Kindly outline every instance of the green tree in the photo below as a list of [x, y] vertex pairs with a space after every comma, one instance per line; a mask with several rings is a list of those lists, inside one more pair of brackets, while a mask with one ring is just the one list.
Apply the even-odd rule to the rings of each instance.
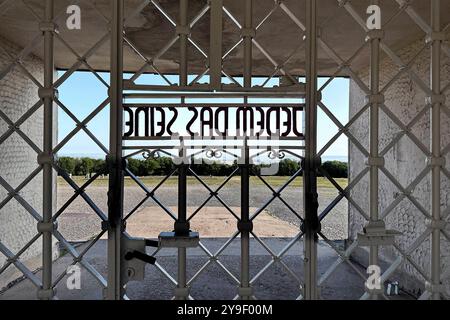
[[94, 164], [94, 163], [93, 159], [89, 158], [81, 158], [79, 164], [78, 171], [80, 175], [87, 175], [93, 172]]
[[323, 163], [322, 167], [331, 177], [336, 178], [348, 178], [348, 164], [344, 162], [336, 161], [329, 161], [324, 163]]
[[127, 160], [128, 164], [127, 165], [129, 170], [135, 175], [139, 175], [140, 174], [140, 170], [141, 162], [140, 160], [132, 158], [130, 158]]
[[68, 157], [60, 157], [58, 161], [58, 166], [65, 171], [70, 174], [75, 175], [76, 161], [74, 158]]
[[139, 175], [142, 176], [149, 176], [154, 175], [156, 171], [160, 169], [160, 164], [157, 160], [153, 159], [146, 159], [148, 160], [140, 161], [140, 166]]

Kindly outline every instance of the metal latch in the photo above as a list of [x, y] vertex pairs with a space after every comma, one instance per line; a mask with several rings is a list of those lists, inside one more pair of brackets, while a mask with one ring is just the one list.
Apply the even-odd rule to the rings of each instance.
[[147, 254], [145, 249], [148, 247], [159, 247], [159, 242], [147, 239], [139, 238], [133, 238], [129, 237], [125, 239], [126, 247], [124, 255], [126, 278], [126, 282], [133, 281], [143, 281], [145, 277], [145, 267], [148, 263], [154, 265], [156, 262], [156, 258]]
[[178, 235], [174, 232], [164, 232], [159, 235], [159, 242], [161, 247], [168, 248], [193, 248], [198, 247], [200, 242], [199, 233], [195, 232], [190, 232], [185, 235]]
[[367, 225], [363, 228], [364, 233], [358, 233], [357, 237], [359, 246], [364, 247], [375, 246], [388, 246], [394, 244], [395, 237], [403, 234], [394, 230], [387, 230], [384, 221], [372, 221]]

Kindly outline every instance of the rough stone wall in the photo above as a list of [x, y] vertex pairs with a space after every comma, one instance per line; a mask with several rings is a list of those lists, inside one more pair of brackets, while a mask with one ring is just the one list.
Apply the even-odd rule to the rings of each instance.
[[[16, 65], [0, 82], [0, 110], [14, 122], [15, 122], [39, 100], [37, 86]], [[15, 189], [38, 167], [36, 152], [15, 132], [0, 147], [0, 176]], [[9, 203], [0, 210], [0, 241], [15, 254], [37, 234], [37, 224], [33, 217], [13, 198]], [[19, 128], [42, 150], [43, 136], [43, 109], [42, 107]], [[19, 194], [42, 216], [42, 173], [39, 173]], [[0, 70], [2, 70], [13, 61], [21, 49], [4, 38], [0, 38]], [[40, 254], [42, 250], [42, 242], [39, 238], [32, 246], [21, 255], [21, 261], [32, 270], [40, 266]], [[24, 67], [41, 83], [43, 82], [43, 62], [36, 57], [30, 56], [23, 60]], [[0, 289], [4, 287], [7, 283], [21, 275], [15, 267], [9, 267], [0, 277]], [[8, 130], [8, 124], [0, 118], [0, 137]], [[8, 196], [8, 192], [0, 185], [0, 203]], [[0, 268], [5, 264], [6, 260], [5, 256], [0, 253]], [[54, 251], [57, 256], [57, 250]]]
[[[425, 106], [426, 94], [412, 81], [408, 75], [403, 75], [385, 93], [385, 104], [406, 126]], [[409, 138], [403, 137], [385, 157], [386, 167], [398, 180], [405, 188], [413, 181], [426, 166], [426, 156], [414, 144]], [[405, 251], [425, 230], [426, 217], [408, 200], [404, 198], [385, 219], [388, 229], [395, 229], [403, 234], [397, 238], [397, 245]], [[424, 278], [413, 268], [411, 263], [407, 262], [400, 267], [399, 273], [394, 276], [401, 280], [402, 287], [419, 294], [423, 289]], [[380, 182], [379, 189], [380, 201], [379, 208], [382, 213], [401, 193], [387, 178], [384, 174], [380, 174]], [[380, 115], [380, 150], [384, 149], [401, 130], [381, 110]], [[430, 197], [431, 189], [430, 184], [431, 176], [429, 173], [414, 190], [412, 194], [427, 212], [431, 212]], [[367, 174], [351, 193], [352, 197], [367, 214], [369, 213], [369, 178]], [[411, 128], [411, 132], [428, 148], [430, 147], [430, 112], [426, 112], [420, 120]], [[426, 274], [430, 274], [430, 243], [427, 239], [419, 248], [411, 253], [411, 258]], [[369, 111], [366, 111], [358, 122], [351, 127], [351, 132], [369, 150]], [[430, 82], [430, 50], [424, 50], [418, 57], [415, 63], [413, 69], [428, 86]], [[365, 167], [365, 158], [352, 143], [350, 150], [350, 176], [353, 180]], [[354, 81], [351, 82], [350, 115], [355, 115], [365, 104], [365, 95]], [[350, 238], [355, 239], [357, 235], [362, 229], [365, 223], [362, 217], [354, 207], [350, 205], [349, 230]], [[450, 288], [450, 243], [442, 236], [442, 270], [446, 270], [443, 279], [447, 287]], [[381, 64], [381, 75], [382, 87], [390, 81], [398, 71], [398, 67], [394, 65], [389, 58], [384, 58]], [[410, 61], [423, 46], [424, 40], [414, 43], [398, 53], [405, 63]], [[448, 210], [450, 206], [450, 181], [443, 175], [441, 192], [442, 198], [441, 207], [443, 211]], [[442, 148], [450, 143], [450, 118], [442, 111], [441, 123], [442, 129]], [[450, 59], [443, 54], [442, 69], [443, 87], [450, 82]], [[398, 251], [391, 247], [382, 248], [382, 255], [388, 264], [395, 260], [399, 255]], [[367, 85], [368, 83], [369, 70], [359, 74]], [[450, 155], [446, 154], [446, 168], [450, 169]], [[446, 91], [448, 106], [450, 101], [450, 92]]]

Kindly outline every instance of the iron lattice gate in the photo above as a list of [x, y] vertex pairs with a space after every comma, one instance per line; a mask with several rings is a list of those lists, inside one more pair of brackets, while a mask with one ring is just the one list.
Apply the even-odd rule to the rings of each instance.
[[[181, 0], [178, 21], [158, 1], [144, 1], [125, 15], [124, 0], [111, 0], [111, 18], [92, 6], [110, 28], [83, 56], [76, 52], [56, 28], [60, 8], [51, 0], [46, 0], [44, 10], [39, 14], [25, 4], [24, 8], [38, 21], [40, 32], [32, 42], [0, 72], [0, 79], [4, 78], [16, 67], [37, 85], [40, 100], [15, 122], [1, 111], [0, 116], [9, 128], [0, 138], [0, 144], [16, 133], [38, 154], [37, 168], [16, 188], [0, 177], [0, 184], [9, 194], [0, 204], [0, 209], [15, 199], [36, 221], [38, 233], [19, 250], [13, 252], [1, 241], [0, 250], [8, 258], [0, 273], [14, 265], [38, 288], [39, 299], [55, 298], [55, 289], [67, 275], [67, 271], [54, 275], [52, 256], [53, 237], [63, 246], [72, 258], [72, 265], [79, 264], [104, 288], [107, 299], [126, 298], [125, 283], [135, 275], [127, 273], [128, 267], [139, 259], [153, 263], [175, 286], [175, 299], [192, 299], [188, 288], [210, 264], [216, 263], [237, 284], [236, 298], [251, 299], [256, 295], [251, 286], [276, 262], [298, 283], [298, 299], [318, 299], [321, 294], [319, 288], [325, 285], [344, 263], [365, 283], [367, 274], [349, 258], [360, 246], [369, 248], [369, 265], [380, 265], [381, 247], [392, 247], [396, 255], [394, 260], [383, 267], [381, 283], [386, 281], [406, 262], [423, 281], [426, 289], [421, 298], [447, 297], [443, 283], [441, 242], [449, 240], [447, 224], [448, 208], [441, 209], [441, 179], [450, 176], [444, 160], [450, 150], [450, 144], [442, 148], [440, 117], [450, 114], [445, 104], [445, 95], [450, 87], [441, 80], [441, 55], [449, 55], [440, 21], [440, 0], [428, 0], [432, 18], [429, 25], [408, 1], [392, 0], [400, 6], [381, 29], [369, 30], [365, 20], [351, 1], [335, 0], [331, 16], [353, 22], [361, 31], [361, 43], [341, 54], [327, 40], [327, 23], [333, 27], [332, 19], [322, 20], [320, 5], [314, 0], [306, 0], [303, 10], [291, 11], [290, 1], [275, 1], [272, 9], [258, 21], [254, 21], [252, 1], [247, 0], [242, 4], [243, 23], [219, 0], [210, 1], [189, 21], [187, 0]], [[152, 99], [179, 99], [175, 107], [188, 109], [191, 99], [241, 98], [235, 106], [252, 107], [252, 98], [295, 99], [291, 106], [304, 109], [305, 128], [304, 137], [299, 137], [282, 148], [251, 146], [246, 138], [230, 149], [213, 143], [206, 147], [189, 146], [187, 137], [177, 137], [175, 147], [167, 148], [156, 145], [126, 144], [133, 139], [123, 134], [125, 109], [162, 107], [159, 102], [152, 106]], [[101, 176], [96, 174], [80, 187], [57, 163], [56, 155], [78, 132], [85, 132], [107, 156], [109, 168], [108, 213], [102, 212], [85, 190]], [[145, 247], [156, 242], [129, 241], [125, 223], [150, 198], [175, 221], [175, 234], [162, 235], [158, 243], [169, 243], [177, 238], [178, 274], [174, 277], [153, 259], [163, 248], [158, 248], [151, 257], [145, 253]], [[252, 215], [249, 209], [249, 160], [264, 153], [276, 159], [296, 148], [305, 153], [292, 155], [302, 160], [302, 168], [277, 191], [258, 175], [273, 195]], [[301, 222], [302, 229], [279, 253], [275, 253], [252, 231], [252, 223], [273, 199], [279, 199]], [[108, 97], [83, 120], [79, 120], [58, 97], [57, 89], [80, 68], [88, 69], [109, 91]], [[211, 252], [190, 230], [189, 221], [214, 197], [236, 220], [238, 231], [215, 253]], [[153, 57], [145, 56], [127, 34], [126, 24], [147, 6], [151, 6], [173, 27], [174, 35]], [[78, 197], [82, 198], [101, 220], [103, 230], [80, 252], [57, 230], [56, 221]], [[361, 172], [353, 175], [348, 186], [343, 187], [320, 166], [320, 158], [343, 135], [367, 162]], [[367, 96], [367, 100], [345, 125], [330, 109], [323, 98], [334, 79], [342, 75], [349, 76], [357, 88]], [[282, 57], [274, 57], [258, 39], [258, 30], [270, 22], [270, 17], [279, 12], [297, 27], [302, 40], [292, 51]], [[337, 246], [320, 226], [342, 200], [347, 201], [351, 210], [364, 219], [364, 231], [345, 249]], [[406, 74], [429, 100], [407, 125], [386, 105], [385, 96], [393, 85]], [[408, 138], [429, 161], [422, 171], [406, 185], [390, 172], [386, 163], [390, 152], [404, 136]], [[386, 39], [390, 25], [403, 14], [423, 31], [427, 41], [408, 61], [394, 52]], [[127, 168], [126, 159], [139, 154], [154, 157], [164, 153], [178, 163], [173, 172], [154, 188], [149, 188]], [[190, 167], [190, 161], [202, 154], [216, 158], [225, 154], [241, 160], [238, 168], [215, 191]], [[423, 232], [405, 247], [394, 240], [401, 235], [386, 229], [390, 215], [403, 200], [410, 202], [425, 222]], [[187, 175], [197, 179], [209, 194], [209, 199], [189, 216], [187, 212]], [[174, 213], [156, 197], [155, 192], [174, 174], [178, 175], [178, 212]], [[251, 236], [267, 250], [273, 260], [251, 279], [249, 266]], [[222, 264], [219, 258], [228, 245], [240, 235], [241, 249], [241, 270], [239, 278]], [[282, 191], [300, 175], [303, 175], [304, 215], [293, 209], [282, 197]], [[174, 83], [158, 69], [158, 62], [175, 44], [179, 42], [179, 80]], [[108, 106], [110, 110], [110, 145], [108, 149], [89, 129], [88, 124]], [[68, 48], [76, 57], [73, 66], [58, 79], [54, 79], [54, 41]], [[42, 214], [18, 193], [41, 172], [43, 181], [43, 203]], [[38, 276], [22, 263], [20, 256], [41, 237], [43, 250], [42, 277]], [[219, 192], [234, 175], [240, 175], [241, 201], [240, 213], [235, 212], [220, 196]], [[89, 58], [110, 40], [110, 82], [106, 81], [89, 64]], [[39, 146], [19, 128], [42, 107], [44, 116], [43, 146]], [[85, 255], [108, 233], [107, 276], [92, 265]], [[76, 128], [58, 143], [54, 144], [54, 104], [76, 123]], [[43, 85], [26, 67], [23, 61], [43, 39], [44, 71]], [[129, 212], [123, 212], [125, 176], [135, 182], [145, 192], [145, 198]], [[317, 191], [317, 177], [320, 172], [339, 190], [336, 199], [319, 212], [319, 197]], [[75, 194], [55, 213], [52, 206], [56, 172], [74, 189]], [[253, 85], [252, 58], [255, 50], [273, 66], [273, 73], [259, 86]], [[209, 258], [191, 279], [187, 278], [187, 248], [196, 243]], [[317, 141], [319, 111], [326, 115], [339, 130], [320, 150]], [[205, 51], [190, 32], [207, 13], [210, 17], [211, 46]], [[226, 69], [227, 57], [242, 44], [244, 52], [244, 66], [242, 81], [229, 74]], [[281, 259], [297, 243], [303, 241], [303, 279]], [[426, 49], [430, 52], [430, 85], [423, 80], [411, 66]], [[124, 78], [124, 47], [133, 52], [143, 60], [143, 66], [128, 78]], [[428, 112], [431, 120], [431, 142], [429, 147], [415, 135], [412, 129]], [[382, 113], [400, 129], [389, 141], [380, 149], [380, 117]], [[223, 19], [229, 19], [239, 30], [239, 40], [228, 49], [222, 43]], [[427, 209], [412, 193], [427, 176], [431, 177], [431, 208]], [[380, 205], [379, 184], [382, 175], [399, 190], [399, 196]], [[336, 261], [323, 270], [318, 260], [319, 237], [336, 253]], [[188, 47], [207, 62], [204, 72], [191, 79], [189, 71]], [[304, 53], [305, 84], [288, 70], [289, 62], [300, 50]], [[383, 52], [400, 70], [387, 81], [381, 78], [381, 56]], [[430, 266], [428, 272], [418, 262], [413, 253], [425, 243], [430, 245]], [[369, 206], [365, 207], [354, 199], [354, 190], [361, 186], [365, 178], [368, 183]], [[366, 143], [351, 127], [367, 114], [369, 133]], [[352, 65], [367, 50], [369, 76], [353, 71]], [[157, 86], [139, 83], [139, 78], [148, 72], [159, 74], [166, 84]], [[369, 289], [361, 294], [362, 298], [387, 298], [381, 289]], [[336, 70], [318, 64], [318, 57], [329, 56], [336, 63]], [[274, 88], [269, 85], [273, 77], [282, 77], [289, 85]], [[319, 89], [317, 76], [322, 73], [333, 75]], [[4, 0], [0, 5], [1, 10], [15, 6], [14, 1]], [[159, 136], [155, 136], [149, 141], [164, 140]], [[206, 75], [207, 84], [198, 84]], [[137, 104], [128, 102], [139, 98]]]

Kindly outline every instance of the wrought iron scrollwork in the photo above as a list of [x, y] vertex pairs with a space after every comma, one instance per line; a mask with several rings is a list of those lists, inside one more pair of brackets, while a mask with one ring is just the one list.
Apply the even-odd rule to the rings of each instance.
[[161, 158], [161, 156], [159, 152], [159, 150], [152, 150], [154, 151], [148, 150], [144, 150], [142, 153], [143, 158], [147, 160], [152, 159], [157, 159]]
[[223, 156], [223, 152], [220, 150], [209, 149], [205, 151], [206, 157], [210, 159], [214, 158], [218, 159], [222, 157]]
[[283, 160], [286, 156], [286, 155], [284, 151], [270, 150], [268, 154], [268, 158], [272, 160], [278, 159], [279, 160]]

